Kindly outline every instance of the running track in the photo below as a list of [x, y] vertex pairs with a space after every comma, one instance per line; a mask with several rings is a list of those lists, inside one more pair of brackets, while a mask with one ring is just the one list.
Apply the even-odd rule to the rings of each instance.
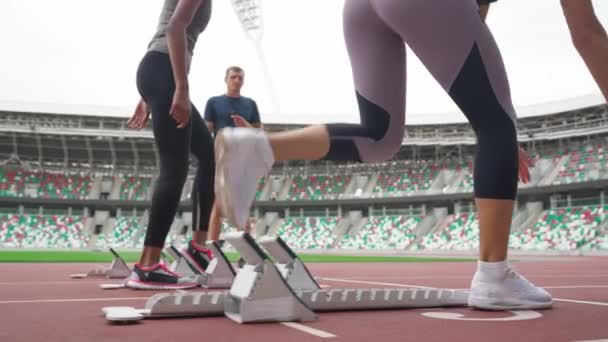
[[[113, 325], [106, 322], [101, 313], [103, 306], [130, 306], [143, 307], [147, 298], [154, 293], [149, 291], [117, 290], [100, 290], [98, 285], [109, 281], [93, 279], [70, 279], [68, 274], [85, 272], [93, 265], [81, 264], [0, 264], [0, 337], [0, 341], [146, 341], [238, 341], [291, 342], [328, 340], [333, 341], [510, 341], [608, 341], [608, 257], [557, 257], [515, 262], [515, 267], [530, 280], [548, 289], [556, 299], [554, 309], [519, 313], [478, 311], [467, 308], [321, 313], [317, 321], [289, 326], [282, 324], [259, 324], [241, 325], [223, 317], [145, 320], [133, 325]], [[381, 287], [426, 286], [466, 289], [475, 268], [475, 263], [406, 263], [402, 264], [310, 264], [309, 268], [322, 285], [334, 287]], [[461, 319], [436, 318], [431, 315], [446, 316], [446, 312]]]

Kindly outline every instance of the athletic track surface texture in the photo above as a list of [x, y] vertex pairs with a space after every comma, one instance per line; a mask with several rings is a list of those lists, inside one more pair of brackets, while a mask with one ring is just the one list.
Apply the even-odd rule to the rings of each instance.
[[[508, 312], [490, 312], [462, 308], [320, 313], [318, 321], [293, 324], [280, 324], [274, 323], [241, 325], [224, 317], [164, 319], [144, 320], [134, 324], [118, 325], [108, 323], [102, 315], [101, 308], [107, 306], [132, 306], [141, 308], [154, 291], [116, 290], [101, 290], [98, 284], [112, 282], [106, 279], [70, 279], [69, 274], [85, 272], [96, 265], [88, 264], [0, 264], [0, 341], [146, 341], [239, 341], [292, 342], [325, 340], [346, 341], [553, 341], [608, 341], [608, 257], [547, 257], [513, 262], [516, 269], [533, 282], [548, 289], [556, 299], [552, 310]], [[472, 262], [461, 263], [309, 264], [309, 269], [322, 286], [360, 288], [383, 287], [434, 287], [466, 289], [477, 264]]]

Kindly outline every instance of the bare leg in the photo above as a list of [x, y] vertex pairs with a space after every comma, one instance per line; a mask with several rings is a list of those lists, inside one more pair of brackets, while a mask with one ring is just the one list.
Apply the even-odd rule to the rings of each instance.
[[608, 37], [604, 28], [597, 18], [595, 14], [591, 0], [561, 0], [562, 9], [571, 34], [573, 43], [581, 56], [602, 92], [606, 100], [608, 100]]
[[219, 238], [221, 231], [221, 221], [220, 210], [219, 210], [217, 202], [214, 202], [213, 208], [211, 214], [209, 225], [209, 231], [208, 238], [213, 241], [215, 241], [219, 240]]
[[483, 4], [479, 6], [480, 10], [480, 16], [481, 16], [483, 21], [485, 21], [489, 10], [490, 5], [488, 4]]
[[273, 150], [275, 160], [279, 161], [284, 160], [317, 160], [322, 158], [328, 153], [330, 146], [330, 140], [326, 125], [316, 125], [292, 131], [269, 134], [269, 140]]
[[142, 254], [139, 261], [140, 266], [145, 267], [150, 267], [155, 265], [159, 263], [162, 252], [162, 248], [148, 246], [143, 248]]
[[479, 225], [486, 229], [480, 229], [480, 253], [479, 257], [481, 261], [488, 262], [495, 262], [502, 261], [507, 259], [507, 250], [512, 214], [514, 205], [514, 201], [508, 200], [486, 199], [476, 198], [476, 203], [479, 213]]
[[194, 231], [193, 233], [192, 240], [198, 244], [202, 246], [204, 246], [207, 240], [207, 236], [208, 236], [207, 232], [203, 231]]

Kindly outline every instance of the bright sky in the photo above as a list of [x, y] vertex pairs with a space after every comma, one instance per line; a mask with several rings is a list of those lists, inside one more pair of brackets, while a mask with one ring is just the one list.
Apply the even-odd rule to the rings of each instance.
[[[162, 0], [115, 0], [93, 1], [71, 0], [2, 0], [0, 7], [0, 40], [3, 44], [3, 52], [0, 56], [0, 109], [33, 108], [51, 111], [128, 116], [138, 99], [135, 83], [135, 71], [155, 30]], [[358, 116], [350, 67], [342, 35], [342, 0], [263, 0], [264, 35], [261, 44], [268, 68], [265, 76], [254, 44], [247, 39], [228, 0], [215, 0], [213, 16], [207, 30], [199, 38], [191, 72], [191, 96], [201, 112], [208, 97], [222, 93], [224, 89], [223, 77], [226, 66], [235, 64], [246, 68], [246, 79], [243, 94], [254, 98], [258, 102], [264, 122], [281, 123], [357, 122]], [[491, 11], [488, 22], [501, 49], [509, 75], [514, 101], [522, 117], [529, 113], [528, 106], [591, 95], [591, 101], [600, 102], [598, 89], [571, 43], [558, 0], [501, 0]], [[462, 122], [465, 118], [408, 48], [407, 124], [438, 122]], [[604, 24], [608, 28], [608, 1], [594, 0], [596, 12]], [[274, 108], [267, 86], [267, 76], [274, 80], [278, 108]]]

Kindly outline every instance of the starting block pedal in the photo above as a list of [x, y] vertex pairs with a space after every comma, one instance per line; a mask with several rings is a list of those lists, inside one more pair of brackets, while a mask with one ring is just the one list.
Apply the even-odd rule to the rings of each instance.
[[[277, 261], [277, 267], [273, 264], [269, 257], [248, 233], [228, 233], [225, 240], [235, 247], [245, 261], [245, 265], [236, 275], [229, 291], [189, 292], [178, 292], [151, 296], [144, 309], [103, 308], [107, 319], [117, 321], [131, 317], [135, 320], [141, 319], [135, 313], [145, 317], [218, 316], [224, 315], [238, 323], [303, 321], [311, 321], [317, 318], [316, 312], [363, 310], [402, 309], [467, 306], [468, 296], [467, 291], [433, 288], [426, 288], [320, 289], [306, 267], [290, 248], [280, 239], [263, 239], [261, 243]], [[300, 288], [293, 288], [290, 284]]]
[[213, 289], [216, 288], [230, 288], [236, 276], [236, 272], [224, 253], [221, 248], [221, 243], [217, 241], [208, 241], [206, 246], [212, 251], [213, 258], [209, 263], [204, 273], [200, 275], [200, 282], [202, 287]]
[[236, 274], [234, 269], [221, 249], [220, 244], [216, 241], [208, 241], [207, 246], [212, 252], [213, 258], [209, 263], [205, 271], [200, 270], [188, 256], [183, 253], [172, 244], [167, 252], [173, 257], [174, 261], [170, 268], [174, 272], [183, 276], [189, 276], [198, 277], [200, 283], [202, 287], [211, 289], [216, 288], [230, 288], [234, 279]]
[[315, 280], [299, 257], [289, 247], [280, 237], [273, 238], [271, 237], [265, 237], [260, 240], [260, 244], [270, 255], [274, 259], [276, 267], [292, 289], [297, 290], [317, 290], [322, 289]]
[[126, 278], [131, 274], [131, 270], [128, 266], [124, 260], [113, 248], [109, 248], [110, 253], [113, 255], [113, 259], [109, 267], [99, 267], [89, 271], [89, 272], [82, 274], [73, 274], [69, 276], [74, 279], [87, 278], [108, 278], [112, 279], [121, 278]]
[[195, 267], [197, 266], [192, 265], [191, 261], [187, 259], [179, 249], [173, 245], [170, 245], [166, 250], [173, 260], [172, 264], [169, 267], [170, 270], [182, 276], [198, 276], [202, 273]]

